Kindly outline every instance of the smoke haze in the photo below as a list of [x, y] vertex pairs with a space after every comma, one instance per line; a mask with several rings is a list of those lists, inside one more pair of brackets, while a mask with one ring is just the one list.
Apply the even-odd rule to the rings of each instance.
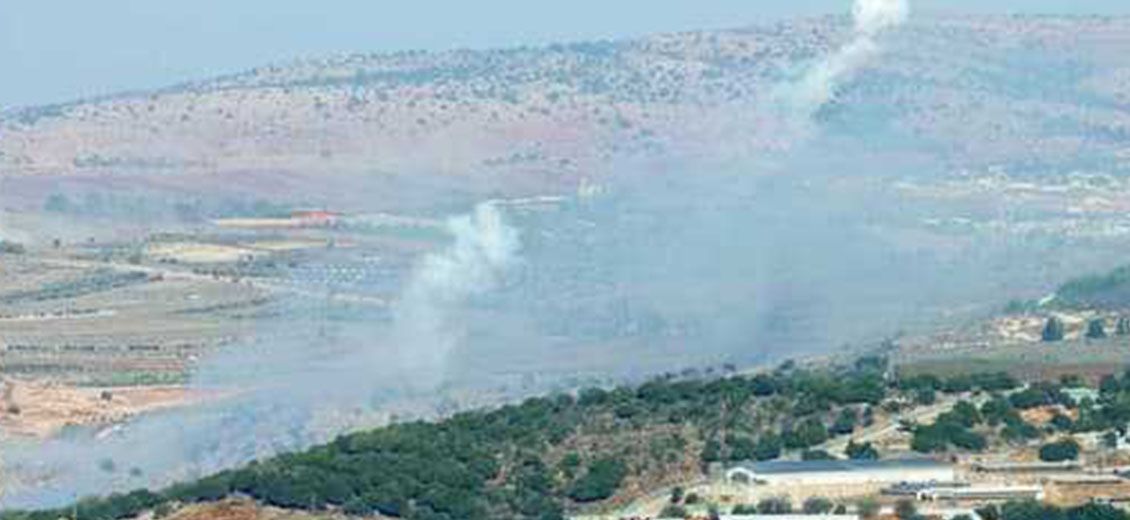
[[852, 39], [830, 55], [823, 57], [810, 67], [796, 85], [784, 85], [786, 98], [802, 120], [801, 124], [805, 124], [814, 113], [834, 98], [837, 87], [847, 81], [882, 51], [879, 39], [883, 32], [897, 27], [905, 23], [909, 16], [910, 8], [907, 0], [856, 0], [852, 8], [854, 32]]
[[[4, 441], [4, 465], [44, 479], [40, 484], [13, 489], [2, 501], [8, 507], [61, 505], [79, 496], [172, 482], [331, 439], [341, 432], [407, 418], [432, 417], [465, 407], [520, 398], [533, 393], [642, 378], [662, 372], [732, 363], [747, 366], [874, 341], [933, 321], [954, 308], [979, 310], [1000, 303], [997, 298], [1106, 260], [1091, 247], [1065, 247], [1063, 235], [983, 233], [940, 238], [922, 229], [923, 220], [976, 216], [979, 209], [906, 198], [894, 183], [906, 174], [906, 165], [879, 160], [861, 142], [889, 152], [914, 151], [936, 144], [885, 127], [873, 107], [831, 103], [880, 56], [893, 30], [908, 20], [909, 4], [896, 0], [858, 0], [846, 42], [812, 61], [802, 74], [771, 85], [770, 97], [785, 108], [764, 111], [783, 120], [768, 123], [822, 130], [790, 134], [786, 153], [729, 163], [664, 157], [662, 161], [618, 162], [608, 167], [614, 173], [574, 191], [563, 189], [543, 199], [448, 204], [443, 244], [419, 256], [401, 279], [381, 281], [397, 287], [390, 309], [311, 298], [283, 299], [255, 318], [253, 339], [203, 359], [193, 375], [192, 388], [220, 397], [209, 405], [148, 415], [96, 437], [92, 431], [43, 443]], [[374, 200], [388, 195], [356, 181], [340, 191]], [[913, 164], [915, 176], [941, 175], [942, 166]], [[746, 142], [739, 131], [717, 145]]]
[[[825, 176], [804, 160], [812, 135], [796, 138], [790, 154], [770, 164], [717, 165], [675, 160], [662, 167], [628, 163], [596, 193], [565, 197], [547, 205], [504, 201], [485, 202], [446, 222], [449, 243], [417, 260], [389, 311], [340, 308], [328, 302], [287, 302], [258, 325], [254, 341], [216, 354], [198, 366], [191, 385], [202, 392], [226, 396], [212, 404], [146, 416], [108, 433], [5, 446], [5, 465], [44, 479], [45, 484], [12, 490], [3, 503], [11, 508], [59, 505], [89, 494], [169, 483], [329, 440], [341, 432], [402, 418], [428, 416], [475, 404], [460, 400], [468, 389], [486, 390], [490, 399], [505, 399], [592, 382], [636, 379], [667, 370], [732, 363], [760, 363], [827, 349], [830, 342], [849, 342], [889, 328], [938, 295], [925, 289], [920, 299], [899, 301], [896, 280], [915, 274], [868, 230], [868, 224], [893, 217], [857, 213], [861, 200], [876, 193], [845, 196], [832, 186], [813, 188]], [[877, 35], [906, 19], [905, 3], [863, 0], [855, 5], [855, 32], [852, 41], [814, 65], [799, 83], [783, 83], [800, 107], [786, 117], [809, 124], [811, 115], [832, 97], [834, 90], [878, 54]], [[825, 153], [844, 156], [832, 143], [819, 143]], [[888, 311], [882, 320], [867, 320], [880, 308]]]
[[[3, 499], [6, 507], [52, 507], [106, 491], [163, 485], [208, 474], [259, 458], [328, 441], [343, 431], [384, 424], [395, 418], [432, 417], [446, 399], [459, 399], [458, 395], [447, 396], [441, 388], [451, 353], [464, 341], [464, 306], [475, 296], [491, 290], [517, 261], [519, 234], [506, 223], [501, 209], [490, 201], [446, 222], [451, 243], [440, 251], [424, 256], [414, 269], [389, 319], [378, 311], [365, 311], [345, 321], [325, 316], [336, 307], [330, 301], [283, 301], [272, 313], [282, 316], [263, 319], [253, 341], [231, 347], [204, 360], [194, 373], [191, 385], [199, 393], [215, 397], [213, 403], [149, 415], [104, 432], [83, 431], [44, 442], [4, 440], [4, 469], [47, 482], [42, 485], [14, 486]], [[473, 404], [453, 404], [457, 410]]]
[[442, 382], [451, 353], [466, 332], [454, 319], [468, 298], [493, 290], [506, 270], [515, 265], [520, 245], [518, 233], [505, 222], [501, 210], [493, 202], [479, 204], [471, 214], [450, 219], [446, 224], [454, 242], [441, 253], [427, 255], [413, 273], [401, 298], [393, 312], [393, 326], [392, 339], [402, 374], [409, 374], [408, 384], [412, 386], [434, 387]]

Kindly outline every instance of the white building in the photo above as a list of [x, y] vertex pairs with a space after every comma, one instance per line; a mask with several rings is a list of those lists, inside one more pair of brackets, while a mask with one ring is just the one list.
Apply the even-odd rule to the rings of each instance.
[[899, 459], [895, 460], [856, 461], [852, 460], [742, 462], [727, 470], [724, 475], [727, 482], [737, 484], [791, 485], [845, 485], [876, 484], [885, 485], [903, 483], [943, 483], [956, 481], [954, 465], [930, 459]]
[[720, 520], [859, 520], [859, 515], [720, 515]]
[[920, 491], [918, 495], [919, 500], [928, 501], [976, 501], [1035, 500], [1040, 501], [1044, 500], [1044, 489], [1039, 486], [977, 486], [975, 487], [949, 488], [936, 488]]

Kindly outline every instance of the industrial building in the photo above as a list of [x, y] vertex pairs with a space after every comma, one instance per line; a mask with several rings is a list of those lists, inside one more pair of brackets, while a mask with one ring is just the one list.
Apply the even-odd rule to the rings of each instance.
[[725, 481], [734, 484], [788, 485], [847, 485], [870, 484], [894, 484], [912, 482], [928, 483], [932, 482], [943, 483], [956, 481], [955, 467], [951, 464], [931, 459], [895, 459], [891, 460], [840, 460], [745, 462], [736, 464], [725, 472]]
[[718, 518], [722, 520], [859, 520], [859, 515], [722, 515]]
[[1044, 497], [1044, 489], [1039, 486], [999, 486], [987, 487], [980, 486], [976, 487], [943, 487], [926, 489], [919, 492], [918, 499], [925, 501], [974, 501], [978, 502], [991, 501], [1032, 500], [1042, 501]]

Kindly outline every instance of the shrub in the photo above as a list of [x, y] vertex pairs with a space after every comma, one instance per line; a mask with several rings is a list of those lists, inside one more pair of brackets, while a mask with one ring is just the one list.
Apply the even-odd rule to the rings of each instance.
[[835, 505], [831, 500], [823, 497], [810, 497], [803, 503], [803, 513], [811, 515], [820, 515], [829, 513], [834, 509]]
[[856, 505], [859, 515], [863, 518], [868, 519], [877, 517], [877, 516], [881, 509], [881, 504], [876, 499], [869, 497], [860, 500]]
[[1039, 456], [1042, 461], [1049, 462], [1057, 462], [1075, 460], [1078, 458], [1080, 448], [1077, 442], [1073, 439], [1068, 438], [1057, 442], [1046, 444], [1040, 448]]
[[782, 450], [783, 443], [778, 435], [771, 433], [767, 433], [760, 438], [756, 445], [754, 454], [756, 460], [761, 461], [773, 460], [780, 457]]
[[851, 460], [878, 460], [880, 457], [878, 450], [869, 442], [858, 444], [853, 441], [850, 441], [845, 449], [845, 453]]
[[627, 473], [627, 468], [622, 461], [612, 458], [603, 458], [592, 462], [583, 476], [573, 483], [568, 493], [569, 497], [578, 502], [592, 502], [606, 499], [614, 495]]
[[858, 416], [855, 410], [851, 408], [843, 408], [831, 427], [830, 430], [833, 435], [849, 435], [854, 432], [858, 420]]
[[826, 451], [822, 450], [805, 450], [801, 456], [802, 460], [807, 461], [833, 460], [836, 458]]
[[785, 515], [793, 513], [792, 502], [786, 497], [769, 497], [758, 502], [756, 510], [758, 514], [769, 515]]
[[914, 502], [908, 499], [898, 500], [895, 506], [895, 513], [898, 518], [902, 520], [910, 520], [916, 518], [918, 514], [917, 508]]
[[753, 505], [745, 504], [738, 504], [733, 507], [731, 513], [734, 515], [754, 515], [758, 514], [758, 510], [757, 506]]

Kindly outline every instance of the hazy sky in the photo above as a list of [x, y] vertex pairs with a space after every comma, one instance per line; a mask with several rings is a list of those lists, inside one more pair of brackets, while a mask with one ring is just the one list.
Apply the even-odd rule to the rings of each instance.
[[[650, 32], [738, 26], [766, 19], [848, 11], [849, 0], [444, 0], [0, 0], [0, 108], [45, 103], [129, 89], [150, 88], [296, 58], [342, 52], [463, 47], [492, 47], [636, 35]], [[917, 11], [949, 11], [1130, 14], [1130, 0], [911, 0]]]

